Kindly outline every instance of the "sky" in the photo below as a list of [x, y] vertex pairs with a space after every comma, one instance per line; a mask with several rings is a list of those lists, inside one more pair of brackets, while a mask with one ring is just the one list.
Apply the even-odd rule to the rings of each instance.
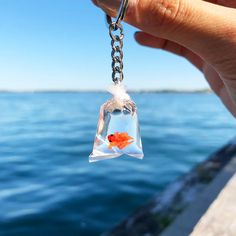
[[[90, 0], [42, 0], [38, 1], [26, 0], [0, 0], [0, 90], [77, 90], [89, 90], [106, 89], [111, 83], [111, 76], [110, 39], [108, 34], [108, 30], [105, 20], [104, 13], [93, 5]], [[180, 89], [187, 90], [209, 88], [201, 73], [184, 59], [164, 51], [140, 46], [135, 41], [133, 35], [137, 29], [124, 23], [123, 24], [125, 34], [124, 43], [124, 82], [127, 87], [134, 90], [147, 89]]]

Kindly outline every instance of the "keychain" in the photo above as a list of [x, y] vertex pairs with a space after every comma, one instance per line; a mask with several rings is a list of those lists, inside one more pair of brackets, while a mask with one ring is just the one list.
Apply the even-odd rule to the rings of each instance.
[[141, 159], [143, 158], [143, 153], [140, 132], [137, 114], [137, 109], [135, 104], [127, 93], [122, 82], [124, 77], [123, 72], [123, 37], [124, 39], [123, 29], [121, 22], [125, 15], [128, 5], [128, 0], [123, 0], [116, 20], [113, 22], [111, 17], [107, 15], [106, 17], [109, 25], [109, 34], [111, 38], [112, 54], [111, 52], [112, 60], [112, 75], [113, 85], [107, 90], [114, 96], [100, 107], [100, 111], [98, 124], [92, 153], [89, 157], [89, 161], [92, 162], [112, 158], [118, 157], [124, 154]]

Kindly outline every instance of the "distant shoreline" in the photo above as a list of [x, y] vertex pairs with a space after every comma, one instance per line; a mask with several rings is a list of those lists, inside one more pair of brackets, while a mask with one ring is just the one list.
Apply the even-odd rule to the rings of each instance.
[[[3, 93], [105, 93], [108, 91], [104, 90], [0, 90], [0, 94]], [[164, 89], [162, 90], [128, 90], [128, 92], [133, 93], [211, 93], [213, 92], [209, 89], [190, 90], [178, 90]]]

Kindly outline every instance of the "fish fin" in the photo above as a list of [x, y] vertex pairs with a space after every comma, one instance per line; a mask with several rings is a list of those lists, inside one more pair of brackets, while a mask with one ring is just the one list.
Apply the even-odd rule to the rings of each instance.
[[129, 142], [125, 141], [121, 143], [120, 142], [119, 147], [120, 149], [124, 149], [125, 148], [132, 143], [133, 143], [133, 141]]
[[115, 145], [112, 143], [111, 142], [108, 146], [109, 149], [113, 149], [111, 148]]

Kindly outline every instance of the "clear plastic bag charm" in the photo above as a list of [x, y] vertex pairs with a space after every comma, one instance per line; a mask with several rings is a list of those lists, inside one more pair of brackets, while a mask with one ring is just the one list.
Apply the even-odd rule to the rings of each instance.
[[113, 97], [101, 106], [97, 130], [92, 153], [89, 157], [90, 162], [112, 158], [118, 157], [124, 154], [141, 159], [143, 158], [143, 153], [138, 120], [136, 106], [129, 96], [126, 92], [122, 84], [116, 84], [111, 87], [109, 91], [113, 94]]

